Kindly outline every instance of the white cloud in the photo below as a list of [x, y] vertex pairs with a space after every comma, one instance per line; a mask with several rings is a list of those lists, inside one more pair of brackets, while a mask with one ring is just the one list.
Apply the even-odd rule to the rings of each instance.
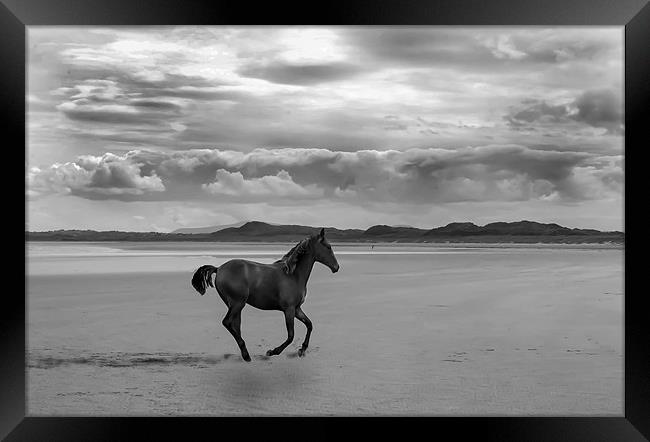
[[265, 198], [277, 204], [289, 204], [296, 199], [328, 199], [360, 204], [369, 202], [438, 203], [469, 201], [505, 201], [555, 198], [570, 201], [604, 198], [622, 194], [622, 162], [620, 156], [611, 157], [581, 152], [529, 148], [517, 145], [487, 145], [457, 149], [438, 148], [378, 151], [364, 150], [349, 152], [310, 148], [258, 149], [248, 153], [216, 149], [203, 149], [178, 152], [163, 152], [136, 150], [121, 155], [81, 156], [74, 162], [30, 169], [28, 176], [29, 190], [39, 192], [70, 193], [91, 198], [178, 200], [199, 200], [213, 197], [244, 202]]
[[322, 190], [320, 190], [314, 185], [303, 187], [294, 182], [288, 172], [281, 170], [275, 175], [271, 175], [255, 178], [245, 179], [241, 172], [231, 172], [219, 168], [216, 172], [216, 180], [211, 183], [202, 185], [203, 189], [210, 194], [217, 195], [221, 194], [242, 197], [264, 197], [268, 196], [275, 197], [318, 197], [322, 196]]
[[28, 187], [34, 196], [51, 193], [76, 194], [91, 197], [103, 196], [109, 198], [113, 196], [128, 195], [136, 196], [151, 192], [162, 192], [166, 190], [160, 178], [153, 172], [149, 175], [143, 175], [139, 164], [131, 162], [127, 158], [114, 155], [109, 153], [101, 157], [84, 156], [79, 158], [77, 162], [70, 162], [62, 164], [56, 163], [46, 169], [31, 168], [27, 175]]

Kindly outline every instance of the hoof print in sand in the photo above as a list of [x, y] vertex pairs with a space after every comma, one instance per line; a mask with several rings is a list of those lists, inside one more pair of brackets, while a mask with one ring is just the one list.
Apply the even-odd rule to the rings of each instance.
[[467, 361], [468, 359], [465, 355], [468, 353], [464, 352], [455, 352], [449, 355], [448, 355], [447, 359], [443, 359], [443, 361], [448, 362], [452, 362], [461, 363]]

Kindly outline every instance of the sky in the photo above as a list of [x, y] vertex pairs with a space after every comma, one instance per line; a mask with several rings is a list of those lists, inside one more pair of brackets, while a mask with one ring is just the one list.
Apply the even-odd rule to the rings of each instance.
[[365, 228], [378, 224], [435, 227], [454, 222], [536, 221], [603, 230], [623, 230], [624, 153], [623, 76], [623, 27], [564, 27], [248, 27], [29, 27], [28, 32], [26, 189], [28, 230], [86, 229], [169, 232], [179, 228], [230, 224], [248, 220], [346, 228]]

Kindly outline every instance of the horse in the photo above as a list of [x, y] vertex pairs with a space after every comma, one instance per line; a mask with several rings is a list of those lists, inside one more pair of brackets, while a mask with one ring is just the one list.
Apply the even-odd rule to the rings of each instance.
[[[330, 268], [333, 274], [339, 271], [339, 265], [330, 245], [325, 237], [325, 230], [321, 229], [319, 233], [303, 239], [280, 259], [270, 265], [242, 259], [232, 259], [217, 267], [210, 265], [203, 265], [196, 270], [191, 281], [192, 285], [199, 294], [204, 296], [207, 286], [214, 287], [229, 310], [222, 321], [223, 326], [231, 333], [239, 347], [243, 359], [249, 363], [251, 359], [241, 334], [241, 311], [247, 304], [262, 310], [278, 310], [283, 312], [288, 336], [286, 340], [279, 346], [267, 351], [266, 356], [278, 355], [294, 340], [294, 317], [306, 326], [307, 331], [305, 339], [298, 351], [300, 357], [305, 355], [313, 328], [312, 323], [301, 307], [305, 300], [307, 283], [315, 262], [319, 262]], [[212, 274], [216, 274], [213, 284]]]

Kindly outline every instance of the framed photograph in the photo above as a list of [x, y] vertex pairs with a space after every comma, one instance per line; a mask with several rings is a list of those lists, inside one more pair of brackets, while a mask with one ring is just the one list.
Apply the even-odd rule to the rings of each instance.
[[217, 428], [264, 434], [302, 423], [306, 432], [337, 435], [329, 420], [389, 429], [391, 419], [338, 419], [387, 417], [488, 440], [644, 440], [650, 436], [648, 331], [640, 291], [629, 290], [643, 263], [629, 258], [643, 216], [633, 217], [627, 196], [642, 168], [650, 72], [650, 5], [641, 0], [552, 2], [514, 1], [345, 2], [297, 7], [289, 4], [246, 5], [230, 2], [4, 1], [0, 8], [4, 126], [15, 140], [6, 150], [25, 166], [24, 223], [24, 295], [10, 289], [2, 324], [2, 436], [9, 440], [118, 440], [157, 436], [178, 438]]

